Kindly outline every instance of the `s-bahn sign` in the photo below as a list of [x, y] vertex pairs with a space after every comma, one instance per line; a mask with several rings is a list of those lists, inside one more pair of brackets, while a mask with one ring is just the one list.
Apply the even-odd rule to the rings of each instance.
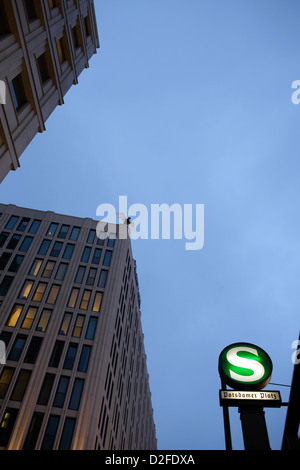
[[273, 368], [271, 359], [265, 351], [259, 347], [249, 343], [235, 343], [224, 348], [219, 357], [219, 372], [222, 380], [231, 387], [236, 390], [260, 390], [267, 386], [270, 380]]

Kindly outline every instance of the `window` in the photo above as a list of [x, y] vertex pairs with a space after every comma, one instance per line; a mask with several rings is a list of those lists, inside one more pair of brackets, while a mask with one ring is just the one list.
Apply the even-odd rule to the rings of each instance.
[[30, 237], [25, 237], [23, 241], [19, 250], [19, 251], [23, 252], [27, 252], [30, 246], [33, 239]]
[[59, 446], [59, 450], [68, 450], [70, 449], [74, 431], [75, 427], [76, 419], [74, 418], [67, 418], [66, 417], [61, 439]]
[[65, 259], [69, 259], [67, 260], [71, 259], [72, 254], [74, 249], [74, 245], [70, 244], [67, 244], [67, 245], [64, 252], [63, 257]]
[[19, 240], [20, 242], [21, 236], [22, 235], [14, 234], [11, 238], [7, 246], [7, 249], [11, 249], [14, 250], [18, 244]]
[[53, 270], [55, 266], [55, 262], [51, 261], [48, 261], [45, 267], [42, 277], [45, 278], [50, 278], [52, 274]]
[[67, 391], [70, 379], [70, 378], [65, 376], [61, 376], [59, 382], [54, 399], [53, 404], [54, 407], [58, 407], [61, 408], [63, 407]]
[[56, 7], [56, 0], [49, 0], [49, 6], [51, 9], [55, 7]]
[[60, 286], [56, 285], [53, 285], [50, 291], [46, 302], [49, 304], [54, 305], [56, 301], [60, 290]]
[[69, 230], [69, 225], [62, 225], [60, 231], [58, 235], [58, 238], [65, 239]]
[[54, 257], [58, 257], [62, 248], [63, 244], [62, 242], [55, 242], [50, 254], [50, 256]]
[[94, 311], [92, 312], [99, 312], [100, 310], [101, 305], [102, 297], [103, 294], [99, 292], [97, 293], [96, 293], [92, 310]]
[[24, 359], [24, 363], [35, 364], [37, 358], [39, 353], [43, 338], [39, 337], [33, 337], [31, 341]]
[[64, 317], [61, 324], [60, 329], [58, 334], [66, 336], [68, 333], [68, 331], [72, 317], [72, 314], [70, 313], [65, 313]]
[[52, 237], [54, 236], [56, 231], [58, 227], [58, 224], [56, 223], [51, 223], [49, 226], [47, 233], [46, 231], [46, 236]]
[[63, 281], [65, 277], [66, 272], [68, 267], [68, 264], [64, 263], [60, 263], [60, 264], [57, 271], [55, 278], [57, 280]]
[[1, 255], [0, 260], [0, 270], [3, 270], [8, 262], [12, 254], [13, 253], [5, 252]]
[[29, 223], [30, 219], [28, 218], [23, 217], [17, 229], [19, 231], [24, 232], [26, 228]]
[[80, 372], [86, 372], [87, 370], [91, 352], [92, 347], [90, 346], [84, 345], [82, 349], [82, 350], [78, 366], [77, 370]]
[[38, 254], [42, 255], [46, 255], [50, 246], [51, 242], [48, 240], [43, 240], [43, 241], [38, 252]]
[[32, 300], [36, 302], [41, 302], [46, 288], [48, 284], [40, 282], [37, 287], [34, 295]]
[[81, 260], [81, 262], [83, 262], [87, 263], [89, 260], [90, 255], [91, 251], [91, 248], [89, 247], [85, 247], [83, 253]]
[[40, 78], [42, 85], [43, 85], [48, 81], [50, 77], [47, 64], [46, 57], [46, 53], [44, 53], [38, 57], [37, 60], [37, 67], [39, 72]]
[[26, 300], [28, 297], [33, 286], [33, 281], [25, 281], [21, 290], [18, 298]]
[[23, 308], [23, 306], [21, 305], [15, 305], [13, 308], [13, 309], [7, 322], [7, 326], [14, 327], [15, 327], [20, 316], [22, 312]]
[[80, 309], [85, 310], [87, 310], [91, 293], [91, 291], [86, 290], [83, 292], [82, 299], [80, 305]]
[[44, 309], [40, 317], [39, 322], [36, 328], [37, 331], [44, 332], [46, 331], [50, 318], [52, 312], [50, 310], [46, 309]]
[[23, 321], [21, 328], [24, 329], [30, 330], [32, 326], [35, 316], [37, 312], [37, 308], [33, 307], [29, 307], [29, 308]]
[[75, 306], [79, 291], [79, 289], [75, 288], [73, 288], [71, 292], [69, 300], [68, 307], [73, 308], [75, 308]]
[[24, 257], [25, 256], [20, 255], [16, 255], [13, 260], [8, 270], [8, 271], [12, 272], [17, 273], [23, 261]]
[[60, 418], [59, 416], [51, 415], [50, 415], [45, 433], [43, 441], [41, 446], [41, 450], [52, 450], [53, 448], [54, 443]]
[[27, 100], [23, 84], [22, 76], [23, 75], [19, 74], [9, 83], [13, 102], [16, 110], [18, 113], [27, 102]]
[[37, 18], [36, 11], [34, 3], [34, 0], [24, 0], [25, 7], [27, 15], [29, 22], [30, 22], [36, 19]]
[[8, 357], [8, 360], [14, 361], [18, 361], [20, 359], [27, 337], [25, 336], [20, 336], [20, 335], [16, 337], [15, 341]]
[[33, 264], [28, 274], [36, 277], [38, 274], [42, 264], [42, 260], [38, 259], [36, 259]]
[[95, 249], [92, 261], [92, 264], [99, 264], [100, 262], [101, 255], [102, 251], [102, 249]]
[[106, 251], [103, 263], [104, 266], [110, 266], [112, 253], [111, 251]]
[[11, 396], [10, 399], [16, 401], [20, 402], [22, 401], [31, 375], [31, 371], [27, 370], [21, 370], [20, 372], [14, 388]]
[[114, 247], [115, 243], [115, 239], [113, 238], [109, 238], [107, 244], [108, 247]]
[[108, 271], [106, 270], [101, 270], [100, 276], [98, 284], [98, 287], [105, 288], [108, 274]]
[[17, 416], [18, 412], [18, 409], [8, 408], [7, 408], [3, 416], [3, 418], [0, 424], [0, 446], [5, 447], [3, 448], [7, 447]]
[[43, 405], [47, 405], [49, 400], [53, 385], [55, 377], [55, 375], [54, 374], [46, 373], [41, 389], [39, 395], [37, 402], [37, 404]]
[[85, 317], [84, 315], [78, 315], [76, 319], [76, 323], [75, 323], [72, 336], [80, 339]]
[[5, 397], [9, 386], [15, 369], [14, 369], [10, 367], [4, 367], [4, 368], [1, 375], [0, 382], [0, 399], [6, 398]]
[[7, 17], [4, 5], [5, 1], [3, 0], [1, 0], [0, 5], [0, 39], [10, 33], [9, 28], [7, 20]]
[[5, 228], [8, 229], [12, 230], [14, 227], [18, 219], [18, 217], [16, 216], [11, 216], [11, 217]]
[[94, 241], [96, 235], [96, 231], [92, 229], [91, 229], [88, 236], [87, 243], [92, 244]]
[[67, 352], [63, 366], [64, 369], [72, 370], [74, 363], [77, 351], [78, 345], [76, 344], [70, 344], [68, 348]]
[[28, 429], [27, 435], [23, 446], [23, 450], [34, 450], [36, 445], [37, 439], [38, 439], [43, 420], [44, 416], [44, 413], [34, 412], [30, 425]]
[[60, 63], [62, 64], [67, 60], [66, 57], [65, 48], [63, 38], [61, 38], [57, 40], [57, 49]]
[[69, 238], [72, 241], [77, 241], [80, 231], [80, 228], [78, 227], [73, 227], [71, 234]]
[[14, 279], [14, 277], [9, 276], [5, 276], [2, 281], [0, 285], [0, 296], [6, 296], [7, 293]]
[[30, 228], [28, 232], [32, 234], [36, 234], [40, 226], [41, 222], [40, 220], [34, 220], [32, 223]]
[[69, 409], [74, 410], [78, 410], [79, 408], [80, 403], [83, 389], [84, 384], [84, 380], [82, 379], [75, 379], [73, 388], [69, 404]]
[[57, 340], [55, 343], [51, 356], [49, 363], [49, 367], [53, 367], [57, 368], [59, 364], [62, 353], [64, 346], [64, 342], [62, 341]]
[[1, 232], [0, 237], [0, 247], [1, 249], [4, 245], [9, 235], [9, 233], [7, 232]]
[[87, 285], [92, 286], [94, 285], [97, 271], [98, 270], [94, 268], [90, 268], [86, 282]]
[[79, 42], [79, 38], [77, 28], [77, 26], [76, 26], [72, 28], [71, 31], [73, 42], [73, 43], [75, 50], [79, 48], [80, 46]]
[[85, 338], [88, 340], [93, 340], [95, 335], [96, 328], [98, 320], [98, 318], [96, 317], [91, 317], [88, 324], [88, 328], [87, 329]]
[[79, 266], [74, 282], [80, 284], [84, 281], [83, 280], [86, 268], [82, 266]]

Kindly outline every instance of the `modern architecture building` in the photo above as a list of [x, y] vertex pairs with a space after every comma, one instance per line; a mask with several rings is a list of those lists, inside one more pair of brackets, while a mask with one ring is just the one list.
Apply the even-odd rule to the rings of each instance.
[[90, 58], [96, 53], [99, 43], [95, 13], [93, 0], [0, 0], [0, 104], [0, 163], [0, 183], [11, 170], [16, 170], [20, 165], [19, 160], [21, 155], [37, 133], [45, 131], [45, 122], [57, 106], [64, 104], [64, 96], [73, 84], [77, 84], [79, 74], [88, 67]]
[[0, 204], [0, 339], [5, 345], [5, 358], [0, 365], [0, 448], [10, 450], [67, 450], [155, 450], [157, 445], [141, 319], [139, 288], [135, 262], [132, 255], [130, 238], [120, 239], [118, 226], [108, 227], [103, 223], [87, 218], [81, 218]]

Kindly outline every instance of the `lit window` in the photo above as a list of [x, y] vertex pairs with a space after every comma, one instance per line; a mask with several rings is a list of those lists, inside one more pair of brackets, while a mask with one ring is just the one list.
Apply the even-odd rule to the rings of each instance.
[[42, 260], [38, 259], [36, 259], [33, 264], [30, 270], [29, 275], [36, 276], [38, 275], [40, 269], [42, 264]]
[[33, 281], [25, 281], [24, 285], [23, 286], [19, 295], [19, 298], [22, 299], [27, 299], [29, 295], [33, 285]]
[[90, 291], [86, 290], [83, 292], [82, 301], [81, 299], [80, 309], [85, 310], [87, 310], [91, 293]]
[[60, 290], [60, 286], [56, 285], [53, 285], [51, 288], [51, 289], [46, 302], [49, 304], [55, 304], [56, 300]]
[[23, 322], [21, 328], [24, 329], [30, 330], [32, 326], [35, 316], [37, 312], [37, 308], [31, 307], [30, 307], [27, 312]]
[[39, 283], [35, 292], [34, 296], [32, 300], [36, 302], [41, 302], [42, 299], [46, 288], [47, 284], [43, 283]]
[[14, 327], [15, 327], [20, 316], [22, 312], [23, 306], [21, 305], [15, 305], [13, 308], [13, 309], [7, 323], [7, 326]]
[[50, 319], [51, 313], [51, 311], [46, 309], [44, 309], [38, 323], [36, 330], [41, 332], [45, 332], [47, 328]]
[[6, 398], [5, 397], [7, 391], [14, 372], [14, 369], [9, 367], [4, 367], [4, 368], [1, 375], [0, 382], [0, 399]]
[[104, 294], [97, 292], [99, 293], [96, 293], [94, 301], [93, 308], [92, 310], [95, 312], [99, 312], [100, 311], [102, 296]]
[[75, 306], [79, 291], [79, 289], [75, 288], [73, 288], [71, 292], [69, 300], [68, 307], [72, 308], [76, 307]]
[[27, 370], [21, 370], [20, 372], [10, 399], [12, 400], [21, 402], [22, 401], [31, 375], [31, 371]]
[[59, 330], [59, 335], [67, 336], [69, 328], [72, 317], [72, 314], [70, 313], [65, 313], [64, 318], [63, 317], [62, 323]]
[[45, 267], [42, 277], [45, 278], [50, 278], [52, 274], [53, 270], [55, 266], [55, 262], [49, 261], [48, 261]]
[[81, 315], [78, 315], [76, 319], [76, 322], [74, 327], [72, 336], [78, 338], [80, 338], [84, 322], [85, 316]]

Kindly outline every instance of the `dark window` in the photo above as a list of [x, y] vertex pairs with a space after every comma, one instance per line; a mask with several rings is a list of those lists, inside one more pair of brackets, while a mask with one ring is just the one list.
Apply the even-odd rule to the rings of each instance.
[[14, 369], [10, 367], [4, 367], [0, 379], [0, 397], [1, 399], [5, 398], [5, 396], [6, 394], [15, 369]]
[[34, 0], [24, 0], [25, 7], [27, 15], [29, 22], [30, 22], [37, 18], [37, 17]]
[[17, 417], [18, 411], [17, 409], [9, 408], [7, 408], [3, 416], [0, 426], [0, 446], [5, 447], [7, 447], [10, 437], [14, 427], [15, 422]]
[[24, 258], [24, 256], [20, 255], [16, 255], [13, 260], [10, 266], [8, 271], [12, 272], [17, 273], [21, 265]]
[[1, 0], [0, 3], [0, 38], [5, 36], [6, 35], [10, 33], [9, 29], [6, 12], [5, 9], [4, 4], [6, 0]]
[[72, 370], [74, 363], [77, 351], [78, 345], [76, 344], [70, 344], [68, 348], [64, 363], [63, 368], [65, 369]]
[[48, 261], [44, 269], [42, 277], [44, 278], [48, 278], [48, 280], [51, 276], [55, 266], [55, 262], [53, 261]]
[[74, 249], [74, 245], [70, 244], [67, 244], [67, 245], [64, 252], [63, 257], [65, 259], [69, 259], [67, 260], [71, 259], [72, 254]]
[[16, 216], [11, 216], [11, 217], [5, 228], [10, 230], [13, 229], [18, 219], [18, 217]]
[[96, 231], [91, 229], [88, 236], [87, 243], [88, 243], [92, 244], [94, 241], [96, 235]]
[[85, 247], [82, 255], [81, 262], [85, 262], [86, 264], [89, 260], [89, 259], [91, 252], [91, 248], [89, 247]]
[[4, 245], [9, 235], [9, 233], [7, 232], [2, 232], [0, 235], [0, 247], [1, 249]]
[[38, 252], [38, 254], [42, 255], [46, 255], [51, 243], [49, 240], [43, 240], [43, 241]]
[[25, 237], [23, 241], [19, 250], [19, 251], [26, 252], [27, 252], [30, 246], [33, 239], [30, 237]]
[[3, 270], [6, 266], [12, 254], [13, 253], [5, 252], [1, 255], [0, 260], [0, 270]]
[[76, 25], [75, 27], [72, 28], [71, 31], [73, 42], [74, 48], [76, 49], [80, 47], [78, 34]]
[[39, 353], [43, 338], [39, 337], [33, 337], [29, 346], [26, 354], [24, 360], [25, 363], [34, 364], [35, 364], [37, 358]]
[[43, 441], [41, 446], [41, 450], [52, 450], [54, 443], [56, 435], [60, 417], [54, 415], [50, 415], [45, 433]]
[[26, 228], [29, 223], [30, 219], [28, 218], [23, 217], [18, 227], [17, 226], [17, 230], [22, 232], [25, 231]]
[[37, 64], [40, 77], [41, 81], [42, 84], [46, 84], [44, 83], [50, 78], [49, 73], [46, 58], [46, 53], [43, 53], [42, 55], [37, 58]]
[[62, 376], [60, 379], [56, 392], [55, 398], [54, 399], [53, 406], [56, 407], [62, 408], [63, 407], [67, 391], [70, 379], [69, 377]]
[[105, 288], [108, 274], [108, 271], [106, 270], [101, 270], [100, 276], [98, 284], [98, 288], [99, 287]]
[[56, 231], [58, 227], [58, 224], [56, 223], [51, 223], [46, 234], [46, 236], [52, 237], [54, 236]]
[[24, 443], [23, 450], [34, 450], [37, 440], [38, 439], [41, 427], [44, 416], [44, 414], [37, 412], [36, 411], [33, 415], [27, 434], [26, 438]]
[[53, 385], [55, 377], [55, 376], [56, 375], [47, 373], [45, 376], [39, 395], [37, 402], [37, 404], [43, 405], [47, 405], [49, 400]]
[[18, 244], [19, 240], [20, 242], [21, 236], [22, 235], [14, 234], [11, 238], [7, 246], [7, 249], [11, 249], [14, 250]]
[[12, 348], [8, 357], [8, 360], [14, 361], [18, 361], [19, 360], [23, 350], [27, 337], [25, 336], [17, 336], [15, 340]]
[[115, 239], [111, 238], [109, 238], [107, 244], [108, 247], [114, 247], [115, 243]]
[[14, 279], [14, 277], [9, 276], [5, 276], [2, 281], [0, 285], [0, 296], [5, 296], [7, 293]]
[[62, 242], [55, 242], [50, 254], [50, 256], [54, 257], [58, 257], [62, 248], [63, 244]]
[[82, 349], [82, 350], [78, 366], [77, 370], [81, 372], [86, 372], [87, 370], [91, 352], [91, 346], [84, 345]]
[[27, 103], [27, 100], [23, 84], [22, 76], [23, 75], [19, 74], [9, 83], [13, 101], [16, 111], [19, 112], [23, 106]]
[[92, 264], [99, 264], [100, 262], [101, 255], [102, 253], [102, 249], [98, 249], [100, 248], [96, 249], [95, 249], [92, 261]]
[[93, 340], [94, 338], [96, 328], [98, 320], [98, 318], [96, 317], [91, 317], [88, 324], [88, 328], [87, 329], [85, 338], [89, 340]]
[[12, 400], [21, 402], [22, 401], [27, 388], [28, 383], [31, 375], [31, 371], [27, 370], [21, 370], [20, 372], [10, 399]]
[[112, 253], [111, 251], [106, 251], [103, 263], [104, 266], [110, 266], [111, 261]]
[[57, 280], [63, 281], [68, 267], [68, 264], [64, 263], [60, 263], [60, 264], [57, 271], [55, 278]]
[[73, 388], [71, 396], [69, 405], [69, 409], [74, 410], [78, 410], [79, 408], [81, 398], [84, 384], [84, 380], [82, 379], [75, 379]]
[[69, 225], [62, 225], [60, 231], [58, 235], [58, 238], [65, 239], [69, 230]]
[[80, 228], [78, 227], [73, 227], [71, 234], [69, 238], [69, 239], [73, 241], [77, 241], [80, 231]]
[[68, 450], [70, 449], [74, 431], [75, 427], [76, 419], [74, 418], [66, 418], [62, 434], [61, 440], [59, 446], [59, 450]]
[[90, 268], [86, 282], [87, 285], [92, 286], [94, 285], [97, 271], [98, 270], [94, 268]]
[[82, 266], [79, 266], [74, 282], [77, 283], [81, 284], [83, 281], [84, 276], [86, 268]]
[[49, 367], [58, 367], [62, 353], [64, 345], [64, 342], [60, 341], [56, 341], [52, 353], [49, 363]]
[[34, 220], [29, 230], [29, 233], [36, 234], [40, 226], [41, 222], [40, 220]]

